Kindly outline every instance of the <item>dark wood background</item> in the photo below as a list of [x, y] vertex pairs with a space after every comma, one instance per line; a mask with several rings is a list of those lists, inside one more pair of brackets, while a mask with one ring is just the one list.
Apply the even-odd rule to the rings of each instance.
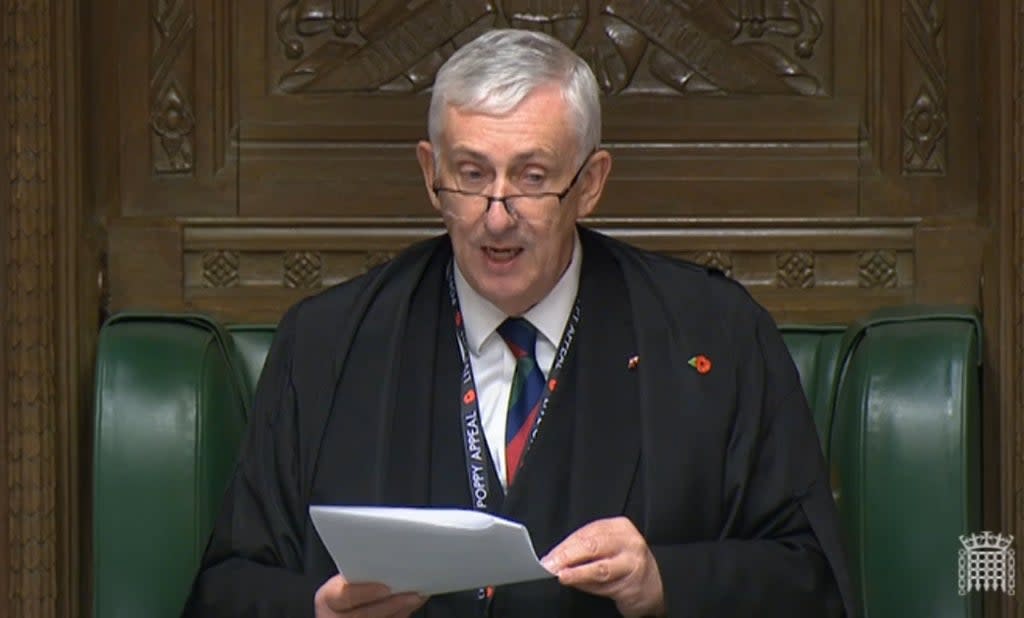
[[[99, 322], [109, 313], [132, 309], [207, 312], [228, 321], [274, 321], [294, 300], [360, 272], [441, 228], [425, 198], [412, 147], [423, 135], [432, 74], [459, 45], [493, 26], [539, 27], [560, 37], [590, 61], [604, 86], [605, 145], [614, 153], [612, 178], [592, 225], [637, 244], [717, 266], [747, 285], [781, 322], [832, 322], [853, 320], [880, 306], [913, 302], [967, 303], [983, 309], [985, 332], [985, 525], [1024, 538], [1024, 391], [1018, 384], [1024, 365], [1024, 217], [1024, 0], [543, 0], [377, 0], [5, 0], [0, 17], [6, 73], [0, 81], [0, 153], [8, 182], [0, 193], [0, 225], [7, 289], [0, 302], [4, 318], [0, 362], [2, 408], [0, 514], [0, 612], [13, 616], [88, 616], [91, 370]], [[987, 614], [1024, 616], [1012, 598], [991, 597]]]
[[460, 45], [488, 27], [533, 25], [558, 36], [590, 61], [604, 88], [605, 143], [614, 155], [614, 171], [594, 225], [653, 248], [714, 264], [748, 285], [781, 321], [846, 321], [882, 305], [919, 301], [980, 302], [981, 249], [986, 233], [978, 214], [977, 51], [971, 48], [978, 12], [963, 2], [834, 0], [714, 1], [687, 4], [665, 0], [450, 2], [284, 0], [239, 4], [195, 1], [108, 2], [100, 22], [118, 26], [100, 52], [99, 66], [116, 68], [117, 105], [106, 90], [97, 101], [104, 127], [97, 140], [119, 138], [103, 171], [109, 192], [109, 310], [140, 307], [210, 311], [230, 320], [273, 320], [297, 297], [360, 272], [415, 239], [434, 234], [440, 226], [428, 207], [412, 146], [424, 135], [429, 89], [435, 69]]

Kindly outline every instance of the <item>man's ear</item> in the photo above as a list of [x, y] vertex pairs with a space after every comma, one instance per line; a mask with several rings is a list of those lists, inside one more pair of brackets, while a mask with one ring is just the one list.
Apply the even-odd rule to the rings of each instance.
[[609, 152], [599, 148], [591, 156], [579, 181], [580, 195], [577, 201], [577, 220], [590, 215], [594, 211], [601, 196], [612, 165], [612, 159]]
[[440, 203], [437, 195], [433, 189], [435, 182], [437, 171], [435, 167], [434, 154], [432, 143], [422, 140], [417, 143], [416, 152], [417, 158], [421, 169], [427, 193], [432, 205], [436, 210], [440, 211]]

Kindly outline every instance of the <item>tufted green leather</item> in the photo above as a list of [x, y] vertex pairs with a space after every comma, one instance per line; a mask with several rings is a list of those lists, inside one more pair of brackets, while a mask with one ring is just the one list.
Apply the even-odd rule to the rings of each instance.
[[[980, 618], [980, 595], [959, 597], [956, 577], [957, 535], [977, 530], [980, 523], [980, 393], [979, 389], [980, 329], [975, 313], [957, 308], [905, 307], [878, 312], [855, 326], [782, 326], [783, 336], [797, 367], [837, 484], [836, 491], [854, 573], [869, 618], [902, 618], [909, 616]], [[242, 325], [222, 329], [202, 316], [121, 315], [110, 320], [101, 331], [97, 363], [94, 459], [94, 608], [96, 617], [178, 616], [232, 467], [249, 403], [275, 327]]]

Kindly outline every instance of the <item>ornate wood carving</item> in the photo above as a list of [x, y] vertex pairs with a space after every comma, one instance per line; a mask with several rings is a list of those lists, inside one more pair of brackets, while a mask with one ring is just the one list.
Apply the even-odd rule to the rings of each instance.
[[703, 266], [716, 269], [731, 277], [733, 276], [733, 270], [732, 257], [728, 252], [718, 251], [704, 251], [693, 253], [687, 256], [687, 259]]
[[296, 251], [286, 253], [283, 262], [284, 271], [283, 282], [284, 286], [290, 288], [300, 288], [315, 289], [321, 287], [322, 275], [322, 261], [320, 252], [312, 251]]
[[[392, 258], [408, 242], [404, 236], [395, 236], [388, 241], [392, 251], [353, 247], [316, 250], [307, 249], [324, 245], [320, 242], [308, 243], [299, 238], [289, 240], [275, 233], [276, 245], [289, 246], [284, 250], [253, 246], [240, 250], [199, 251], [187, 248], [181, 259], [186, 293], [219, 287], [227, 295], [234, 294], [229, 288], [243, 287], [249, 290], [316, 289], [348, 279]], [[910, 288], [914, 282], [912, 250], [859, 251], [855, 249], [778, 252], [769, 248], [759, 250], [741, 249], [688, 252], [668, 251], [672, 255], [719, 270], [752, 288], [787, 288], [796, 291], [809, 289], [823, 285], [833, 289]], [[340, 225], [336, 231], [326, 232], [323, 238], [347, 236]], [[816, 264], [829, 264], [828, 274], [822, 276], [816, 272]], [[737, 244], [737, 238], [724, 242], [731, 246]], [[226, 244], [231, 244], [230, 235], [221, 240]], [[637, 244], [646, 245], [645, 239], [639, 237]]]
[[153, 170], [158, 173], [184, 173], [193, 171], [195, 151], [193, 136], [196, 123], [193, 110], [195, 48], [194, 47], [195, 25], [194, 0], [151, 0], [153, 38], [154, 44], [151, 60], [151, 102], [150, 125], [152, 129], [152, 144]]
[[945, 0], [903, 0], [904, 69], [902, 86], [905, 111], [902, 124], [903, 150], [903, 170], [905, 174], [943, 174], [946, 168], [947, 144], [947, 84], [945, 30]]
[[899, 281], [897, 269], [897, 258], [895, 252], [889, 251], [873, 251], [861, 253], [859, 261], [860, 273], [860, 286], [867, 288], [883, 287], [887, 288], [896, 287]]
[[236, 26], [236, 16], [234, 12], [237, 2], [233, 0], [216, 0], [213, 5], [212, 60], [212, 91], [213, 109], [210, 136], [212, 143], [211, 172], [216, 175], [221, 173], [234, 155], [229, 146], [237, 125], [237, 75], [234, 70], [236, 53], [234, 30]]
[[[112, 242], [113, 285], [122, 292], [114, 297], [113, 311], [142, 306], [174, 310], [207, 311], [230, 321], [274, 321], [298, 298], [358, 275], [390, 258], [407, 245], [436, 235], [441, 229], [437, 218], [340, 220], [263, 219], [185, 220], [149, 228], [136, 223], [115, 231]], [[911, 302], [925, 291], [925, 280], [916, 272], [922, 223], [912, 219], [867, 220], [843, 219], [819, 225], [812, 221], [781, 220], [691, 219], [622, 220], [590, 219], [590, 226], [639, 246], [719, 268], [751, 289], [780, 319], [830, 322], [854, 319], [879, 306]], [[865, 256], [878, 254], [892, 272], [890, 280], [878, 275], [877, 287], [864, 287]], [[141, 245], [159, 257], [160, 269], [135, 267]], [[966, 271], [956, 276], [968, 288], [974, 275]], [[965, 250], [955, 238], [950, 246]]]
[[376, 266], [380, 265], [394, 258], [396, 254], [395, 252], [381, 251], [372, 251], [367, 253], [364, 263], [364, 269], [369, 270]]
[[7, 70], [12, 85], [6, 104], [9, 135], [10, 168], [6, 172], [11, 184], [5, 294], [8, 299], [3, 322], [5, 351], [7, 358], [5, 417], [8, 524], [9, 596], [4, 600], [8, 616], [56, 616], [58, 535], [56, 527], [58, 482], [56, 476], [57, 425], [56, 358], [54, 335], [56, 274], [55, 270], [54, 171], [53, 80], [54, 1], [6, 3], [3, 37]]
[[803, 251], [779, 253], [776, 257], [778, 270], [777, 275], [777, 286], [784, 288], [810, 288], [815, 286], [815, 255], [811, 252]]
[[409, 3], [398, 0], [380, 0], [371, 4], [354, 0], [288, 0], [276, 13], [276, 64], [279, 88], [284, 92], [334, 91], [417, 91], [429, 86], [437, 69], [458, 45], [490, 26], [506, 26], [544, 29], [575, 49], [592, 67], [606, 93], [645, 92], [701, 94], [766, 93], [822, 96], [829, 77], [828, 48], [821, 43], [831, 11], [831, 0], [719, 0], [691, 6], [666, 0], [509, 0], [498, 4], [487, 0]]
[[202, 257], [202, 280], [204, 286], [218, 288], [238, 286], [239, 278], [239, 256], [237, 252], [220, 250], [204, 253]]

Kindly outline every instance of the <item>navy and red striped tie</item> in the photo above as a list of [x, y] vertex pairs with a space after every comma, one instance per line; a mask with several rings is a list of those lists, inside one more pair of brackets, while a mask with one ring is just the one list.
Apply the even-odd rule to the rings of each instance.
[[511, 485], [527, 445], [531, 431], [538, 417], [540, 402], [544, 389], [544, 378], [536, 359], [535, 350], [537, 335], [535, 327], [524, 318], [508, 318], [497, 329], [517, 360], [509, 400], [506, 427], [506, 474], [507, 484]]

